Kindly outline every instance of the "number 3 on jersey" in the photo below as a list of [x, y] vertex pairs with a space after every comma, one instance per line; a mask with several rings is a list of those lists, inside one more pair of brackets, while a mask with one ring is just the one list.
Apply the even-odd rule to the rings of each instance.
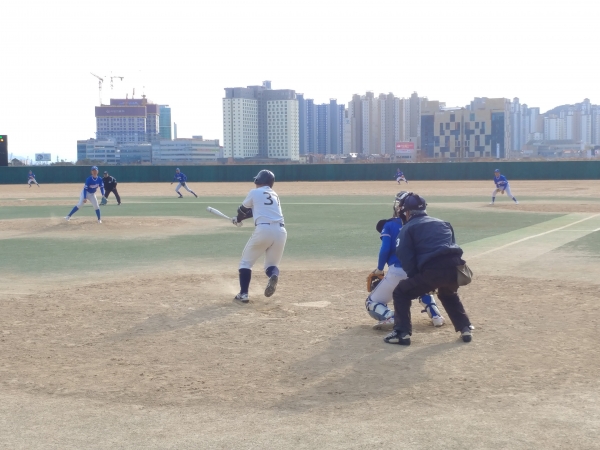
[[265, 205], [271, 205], [274, 203], [273, 198], [277, 201], [277, 205], [279, 205], [280, 204], [279, 199], [277, 195], [273, 193], [264, 192], [264, 196], [265, 194], [267, 196], [266, 201], [264, 204]]

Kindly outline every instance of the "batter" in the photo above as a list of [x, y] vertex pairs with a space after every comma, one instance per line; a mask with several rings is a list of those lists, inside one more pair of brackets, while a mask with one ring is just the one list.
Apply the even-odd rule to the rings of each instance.
[[266, 297], [272, 296], [276, 290], [279, 274], [279, 265], [282, 258], [287, 238], [287, 233], [278, 195], [272, 189], [275, 179], [274, 174], [268, 170], [261, 170], [254, 179], [255, 189], [250, 190], [247, 196], [238, 209], [237, 217], [231, 219], [234, 225], [248, 218], [254, 218], [255, 230], [244, 248], [239, 266], [239, 275], [240, 291], [234, 299], [246, 304], [249, 300], [248, 294], [252, 273], [252, 267], [261, 255], [265, 254], [264, 269], [269, 280], [264, 293]]

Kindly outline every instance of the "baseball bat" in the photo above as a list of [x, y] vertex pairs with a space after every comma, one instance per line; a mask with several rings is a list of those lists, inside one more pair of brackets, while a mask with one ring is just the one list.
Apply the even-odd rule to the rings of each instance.
[[[224, 214], [218, 210], [209, 206], [208, 208], [207, 206], [207, 211], [213, 214], [228, 220], [230, 221], [233, 219], [228, 216]], [[236, 226], [240, 227], [244, 225], [243, 224], [242, 222], [237, 222]]]
[[232, 219], [218, 210], [209, 206], [208, 208], [207, 206], [207, 211], [215, 215], [219, 216], [228, 220], [230, 220]]

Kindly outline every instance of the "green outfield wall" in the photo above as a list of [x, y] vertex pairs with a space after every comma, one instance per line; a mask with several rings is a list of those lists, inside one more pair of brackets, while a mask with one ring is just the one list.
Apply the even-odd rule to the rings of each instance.
[[[600, 161], [549, 161], [545, 162], [503, 162], [374, 164], [370, 163], [329, 164], [251, 165], [227, 165], [179, 166], [191, 182], [224, 182], [249, 181], [260, 170], [265, 168], [274, 171], [277, 181], [342, 181], [393, 180], [397, 166], [401, 168], [409, 180], [489, 180], [493, 175], [494, 169], [498, 168], [511, 180], [552, 180], [571, 179], [575, 180], [600, 179]], [[39, 183], [74, 183], [83, 182], [89, 174], [89, 166], [37, 166], [33, 167], [0, 167], [0, 184], [26, 184], [28, 171], [33, 170]], [[99, 166], [101, 174], [105, 169], [120, 182], [170, 182], [173, 178], [175, 166]]]

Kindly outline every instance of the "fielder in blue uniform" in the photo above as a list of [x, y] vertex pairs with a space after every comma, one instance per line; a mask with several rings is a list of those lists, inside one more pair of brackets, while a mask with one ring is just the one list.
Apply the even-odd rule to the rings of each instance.
[[518, 203], [517, 199], [513, 196], [511, 192], [509, 183], [505, 176], [501, 174], [499, 169], [496, 169], [494, 175], [494, 182], [496, 186], [492, 194], [492, 200], [490, 205], [494, 205], [496, 194], [498, 193], [502, 194], [506, 193], [517, 205]]
[[187, 181], [187, 176], [181, 172], [179, 168], [177, 168], [174, 177], [173, 181], [171, 182], [171, 186], [176, 180], [178, 183], [178, 185], [175, 190], [177, 193], [179, 197], [177, 198], [183, 198], [182, 194], [179, 191], [181, 187], [183, 187], [189, 192], [193, 194], [196, 198], [198, 197], [195, 193], [195, 192], [188, 188], [186, 181]]
[[79, 210], [80, 207], [89, 200], [93, 206], [97, 215], [98, 223], [102, 223], [99, 205], [95, 193], [98, 188], [104, 198], [105, 192], [102, 178], [98, 176], [98, 167], [94, 166], [91, 169], [91, 175], [87, 178], [80, 196], [79, 202], [64, 219], [69, 221], [72, 215]]
[[[396, 253], [397, 239], [403, 224], [398, 212], [399, 200], [406, 192], [400, 192], [396, 196], [393, 206], [393, 218], [380, 220], [375, 227], [380, 234], [381, 243], [377, 267], [372, 273], [383, 276], [386, 263], [388, 267], [388, 271], [384, 278], [373, 288], [365, 303], [368, 314], [379, 322], [372, 328], [381, 330], [386, 325], [392, 326], [394, 322], [394, 312], [387, 307], [388, 303], [393, 300], [393, 292], [400, 281], [408, 277]], [[438, 327], [444, 325], [444, 319], [439, 310], [432, 294], [428, 293], [419, 297], [419, 301], [424, 308], [422, 312], [426, 312], [431, 319], [434, 326]]]
[[38, 183], [35, 178], [35, 174], [30, 170], [28, 174], [28, 184], [30, 188], [33, 182], [34, 183], [39, 187], [40, 187]]
[[406, 181], [404, 182], [408, 183], [402, 171], [398, 168], [395, 176], [396, 180], [400, 185], [401, 181]]

